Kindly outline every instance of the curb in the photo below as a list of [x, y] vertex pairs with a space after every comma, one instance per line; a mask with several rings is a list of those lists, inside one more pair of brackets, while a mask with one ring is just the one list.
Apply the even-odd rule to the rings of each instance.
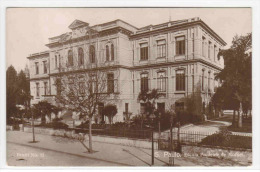
[[189, 124], [185, 125], [179, 128], [182, 129], [183, 129], [194, 126], [194, 124]]

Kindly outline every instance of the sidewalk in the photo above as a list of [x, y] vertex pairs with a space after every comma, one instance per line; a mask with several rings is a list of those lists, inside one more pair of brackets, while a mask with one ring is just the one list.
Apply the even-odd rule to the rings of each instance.
[[[44, 150], [53, 151], [72, 155], [79, 156], [98, 161], [102, 161], [107, 163], [114, 164], [120, 166], [150, 166], [151, 162], [151, 150], [112, 144], [96, 142], [93, 142], [93, 149], [98, 152], [90, 154], [86, 152], [86, 150], [80, 142], [76, 141], [72, 141], [65, 138], [45, 135], [36, 134], [36, 139], [37, 143], [29, 143], [32, 139], [32, 134], [18, 131], [7, 131], [7, 144], [9, 143], [21, 145], [30, 147], [37, 148]], [[233, 165], [239, 166], [243, 165], [236, 162], [206, 157], [178, 157], [174, 159], [176, 166], [235, 166]], [[167, 155], [166, 157], [167, 152], [155, 150], [155, 156], [158, 157], [154, 159], [155, 166], [167, 166], [169, 159]], [[10, 153], [7, 149], [7, 154]]]

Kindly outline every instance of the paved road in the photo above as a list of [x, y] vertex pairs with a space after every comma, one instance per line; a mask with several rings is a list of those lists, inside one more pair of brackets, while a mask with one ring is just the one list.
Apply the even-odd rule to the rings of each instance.
[[111, 163], [103, 161], [99, 161], [80, 156], [73, 155], [65, 153], [59, 152], [38, 148], [31, 147], [8, 142], [7, 147], [7, 161], [9, 166], [117, 166], [119, 165], [115, 163]]
[[[96, 152], [92, 154], [87, 153], [84, 147], [78, 142], [70, 141], [65, 138], [38, 134], [36, 136], [37, 143], [29, 143], [32, 137], [31, 133], [27, 133], [18, 131], [7, 131], [7, 157], [8, 165], [13, 166], [85, 166], [150, 166], [151, 160], [151, 150], [114, 144], [111, 144], [99, 142], [93, 142], [93, 147]], [[246, 162], [242, 164], [240, 162], [232, 161], [228, 161], [225, 159], [221, 159], [199, 156], [189, 156], [181, 155], [180, 157], [176, 157], [174, 161], [176, 166], [235, 166], [248, 165], [247, 160], [240, 160]], [[155, 150], [155, 166], [166, 166], [169, 160], [168, 153], [167, 151], [163, 151]], [[194, 150], [188, 150], [187, 153], [192, 153]]]

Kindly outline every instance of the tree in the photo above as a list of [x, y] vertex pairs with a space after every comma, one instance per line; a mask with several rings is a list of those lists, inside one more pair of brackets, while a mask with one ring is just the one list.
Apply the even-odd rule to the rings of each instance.
[[17, 78], [17, 85], [19, 90], [17, 99], [17, 103], [22, 105], [26, 105], [25, 104], [28, 100], [28, 98], [30, 94], [30, 84], [28, 79], [27, 79], [25, 74], [23, 70], [21, 70], [18, 75]]
[[108, 117], [110, 125], [113, 123], [113, 118], [117, 113], [117, 107], [116, 106], [111, 104], [108, 104], [104, 107], [103, 114]]
[[[102, 71], [101, 69], [95, 68], [91, 70], [83, 72], [77, 72], [69, 74], [65, 74], [61, 75], [57, 78], [59, 82], [56, 82], [57, 86], [61, 89], [56, 98], [57, 103], [64, 107], [65, 109], [73, 111], [78, 112], [86, 119], [89, 121], [89, 152], [93, 152], [92, 147], [92, 121], [95, 114], [97, 114], [98, 109], [100, 102], [105, 101], [103, 100], [109, 101], [107, 98], [112, 94], [107, 92], [107, 84], [106, 71]], [[116, 100], [115, 94], [112, 100]]]
[[157, 98], [158, 100], [160, 96], [162, 96], [158, 91], [157, 89], [153, 89], [150, 91], [144, 91], [140, 92], [138, 96], [138, 100], [143, 102], [145, 105], [145, 112], [149, 115], [155, 112], [156, 109], [155, 105]]
[[[194, 92], [186, 98], [186, 107], [187, 107], [186, 111], [189, 117], [190, 122], [201, 122], [199, 121], [203, 120], [204, 115], [202, 111], [202, 100], [200, 88], [196, 88], [196, 91]], [[180, 113], [178, 109], [176, 109], [177, 116], [180, 123]]]
[[65, 109], [79, 113], [81, 117], [89, 121], [89, 147], [88, 151], [93, 153], [92, 144], [92, 125], [93, 117], [98, 114], [98, 110], [101, 103], [105, 101], [109, 103], [110, 101], [115, 102], [117, 98], [117, 82], [113, 79], [114, 73], [110, 72], [105, 65], [104, 60], [100, 57], [102, 53], [95, 50], [94, 42], [97, 42], [98, 33], [95, 30], [89, 29], [85, 36], [88, 41], [81, 47], [76, 49], [72, 49], [68, 50], [68, 59], [67, 63], [61, 60], [59, 66], [59, 73], [56, 78], [55, 84], [57, 89], [56, 101], [59, 106]]
[[19, 87], [17, 85], [17, 72], [13, 66], [9, 66], [6, 72], [6, 102], [7, 116], [7, 120], [11, 117], [17, 116], [16, 115], [18, 111], [18, 108], [16, 106], [17, 102], [17, 98], [19, 90]]
[[34, 113], [35, 117], [41, 117], [41, 123], [42, 125], [46, 124], [46, 114], [50, 119], [51, 117], [51, 113], [53, 112], [53, 108], [54, 106], [48, 102], [46, 101], [41, 101], [36, 104], [34, 104]]
[[123, 112], [124, 116], [125, 116], [125, 120], [128, 126], [128, 128], [130, 128], [131, 122], [131, 116], [134, 114], [131, 112], [125, 111], [127, 112]]
[[[161, 92], [160, 94], [157, 89], [153, 89], [150, 91], [141, 91], [138, 96], [138, 101], [144, 102], [142, 103], [145, 105], [144, 110], [145, 111], [140, 113], [146, 113], [146, 120], [149, 120], [150, 115], [155, 114], [157, 118], [156, 117], [157, 121], [159, 119], [158, 115], [160, 114], [155, 112], [157, 111], [155, 106], [157, 98], [158, 100], [160, 96], [162, 96]], [[143, 125], [143, 119], [144, 119], [142, 115], [142, 118], [141, 129]]]
[[[229, 49], [220, 51], [218, 57], [223, 56], [225, 64], [224, 69], [215, 77], [223, 82], [221, 87], [224, 89], [219, 89], [215, 96], [213, 96], [215, 100], [222, 101], [230, 107], [232, 107], [234, 116], [233, 119], [235, 119], [235, 112], [238, 111], [238, 127], [242, 127], [242, 112], [240, 107], [247, 109], [251, 109], [252, 99], [252, 54], [247, 51], [251, 51], [252, 45], [252, 34], [250, 33], [244, 36], [238, 36], [236, 35], [233, 39], [231, 47]], [[226, 95], [227, 92], [229, 96]], [[234, 120], [233, 123], [234, 126]]]

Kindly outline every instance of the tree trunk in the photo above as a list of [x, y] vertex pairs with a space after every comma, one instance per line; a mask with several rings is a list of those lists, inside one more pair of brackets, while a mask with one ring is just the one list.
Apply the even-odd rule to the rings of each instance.
[[240, 107], [238, 111], [238, 128], [241, 128], [242, 126], [242, 112], [243, 114], [242, 109], [242, 103], [240, 103]]
[[89, 152], [92, 153], [93, 152], [92, 145], [92, 118], [93, 117], [89, 118]]
[[235, 127], [236, 127], [236, 110], [233, 110], [233, 115], [232, 126]]

